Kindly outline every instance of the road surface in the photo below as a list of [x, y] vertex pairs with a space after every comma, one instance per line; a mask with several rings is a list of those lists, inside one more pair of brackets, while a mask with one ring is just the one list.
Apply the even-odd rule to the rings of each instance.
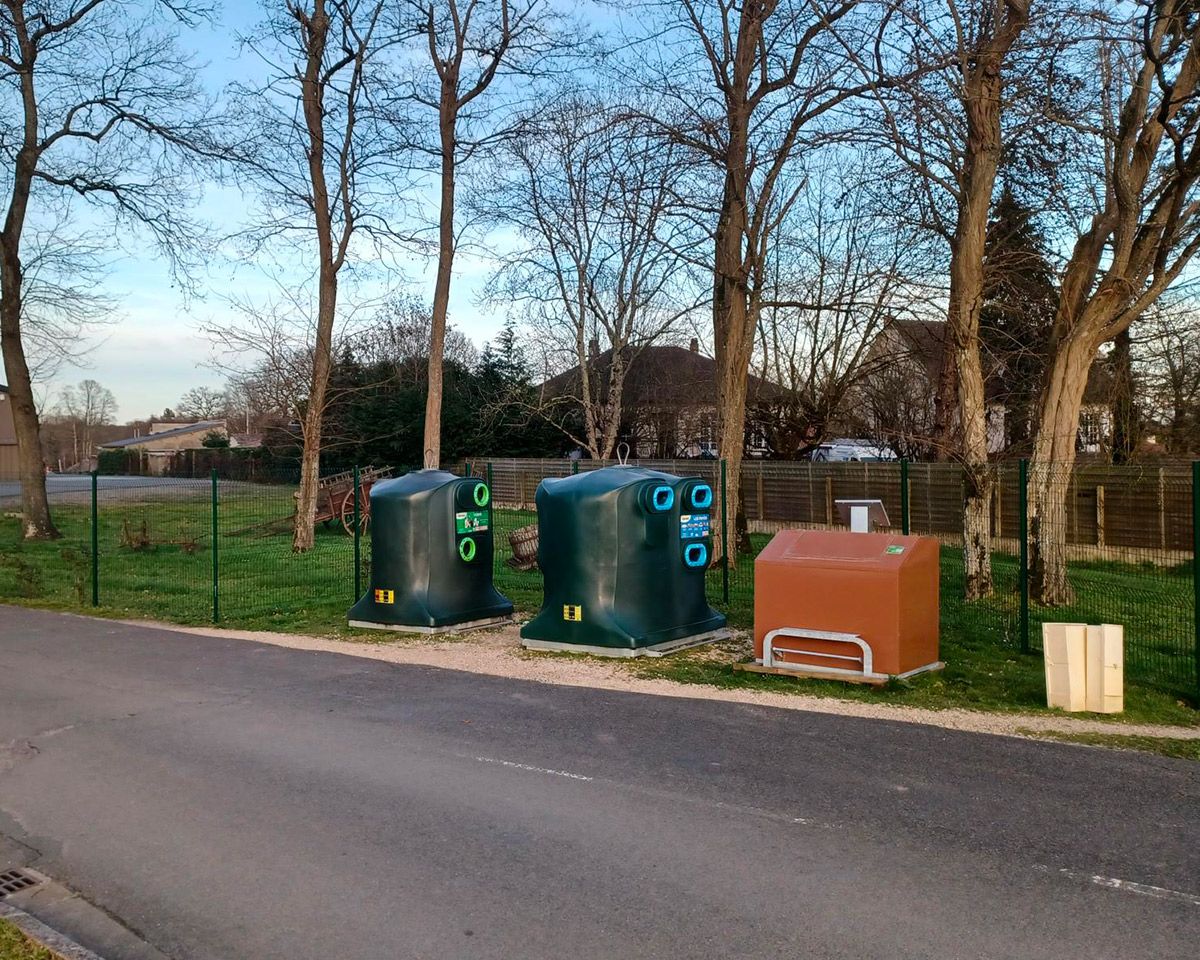
[[[182, 493], [193, 489], [206, 490], [209, 479], [189, 479], [158, 477], [126, 476], [103, 476], [98, 478], [98, 495], [103, 499], [119, 496], [135, 490], [146, 492], [153, 491], [165, 495], [175, 492]], [[52, 502], [58, 499], [78, 500], [90, 498], [91, 480], [90, 474], [48, 474], [46, 478], [47, 493]], [[20, 500], [20, 483], [16, 481], [0, 481], [0, 501]]]
[[1200, 937], [1200, 763], [885, 722], [529, 683], [0, 607], [0, 832], [37, 849], [36, 866], [79, 890], [171, 957], [270, 960], [440, 958], [887, 958], [1163, 958], [1191, 956]]

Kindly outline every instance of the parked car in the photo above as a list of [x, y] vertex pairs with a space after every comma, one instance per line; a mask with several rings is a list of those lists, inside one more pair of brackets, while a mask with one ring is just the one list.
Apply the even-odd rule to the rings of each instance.
[[897, 459], [895, 453], [885, 446], [872, 440], [852, 439], [835, 439], [821, 445], [812, 452], [810, 459], [815, 462], [893, 461]]

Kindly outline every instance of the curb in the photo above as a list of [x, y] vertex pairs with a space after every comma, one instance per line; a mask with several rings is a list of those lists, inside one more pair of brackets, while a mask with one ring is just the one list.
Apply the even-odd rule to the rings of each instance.
[[65, 960], [105, 960], [103, 958], [60, 933], [26, 912], [0, 901], [0, 918], [8, 921], [18, 928], [28, 937]]

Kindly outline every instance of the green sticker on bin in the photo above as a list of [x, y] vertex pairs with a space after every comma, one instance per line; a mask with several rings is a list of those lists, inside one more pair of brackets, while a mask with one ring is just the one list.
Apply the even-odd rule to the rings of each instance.
[[485, 509], [478, 511], [456, 512], [456, 534], [461, 535], [488, 530], [488, 513]]
[[886, 548], [885, 553], [888, 554], [902, 554], [905, 549], [903, 546], [895, 545], [891, 545]]

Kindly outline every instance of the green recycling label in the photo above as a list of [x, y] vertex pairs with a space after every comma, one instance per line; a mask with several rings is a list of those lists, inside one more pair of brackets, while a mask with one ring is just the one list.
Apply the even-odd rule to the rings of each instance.
[[902, 554], [905, 549], [903, 546], [897, 545], [891, 545], [886, 548], [885, 553], [894, 555], [895, 554]]
[[488, 530], [488, 512], [484, 510], [476, 511], [456, 512], [456, 533], [460, 535]]

